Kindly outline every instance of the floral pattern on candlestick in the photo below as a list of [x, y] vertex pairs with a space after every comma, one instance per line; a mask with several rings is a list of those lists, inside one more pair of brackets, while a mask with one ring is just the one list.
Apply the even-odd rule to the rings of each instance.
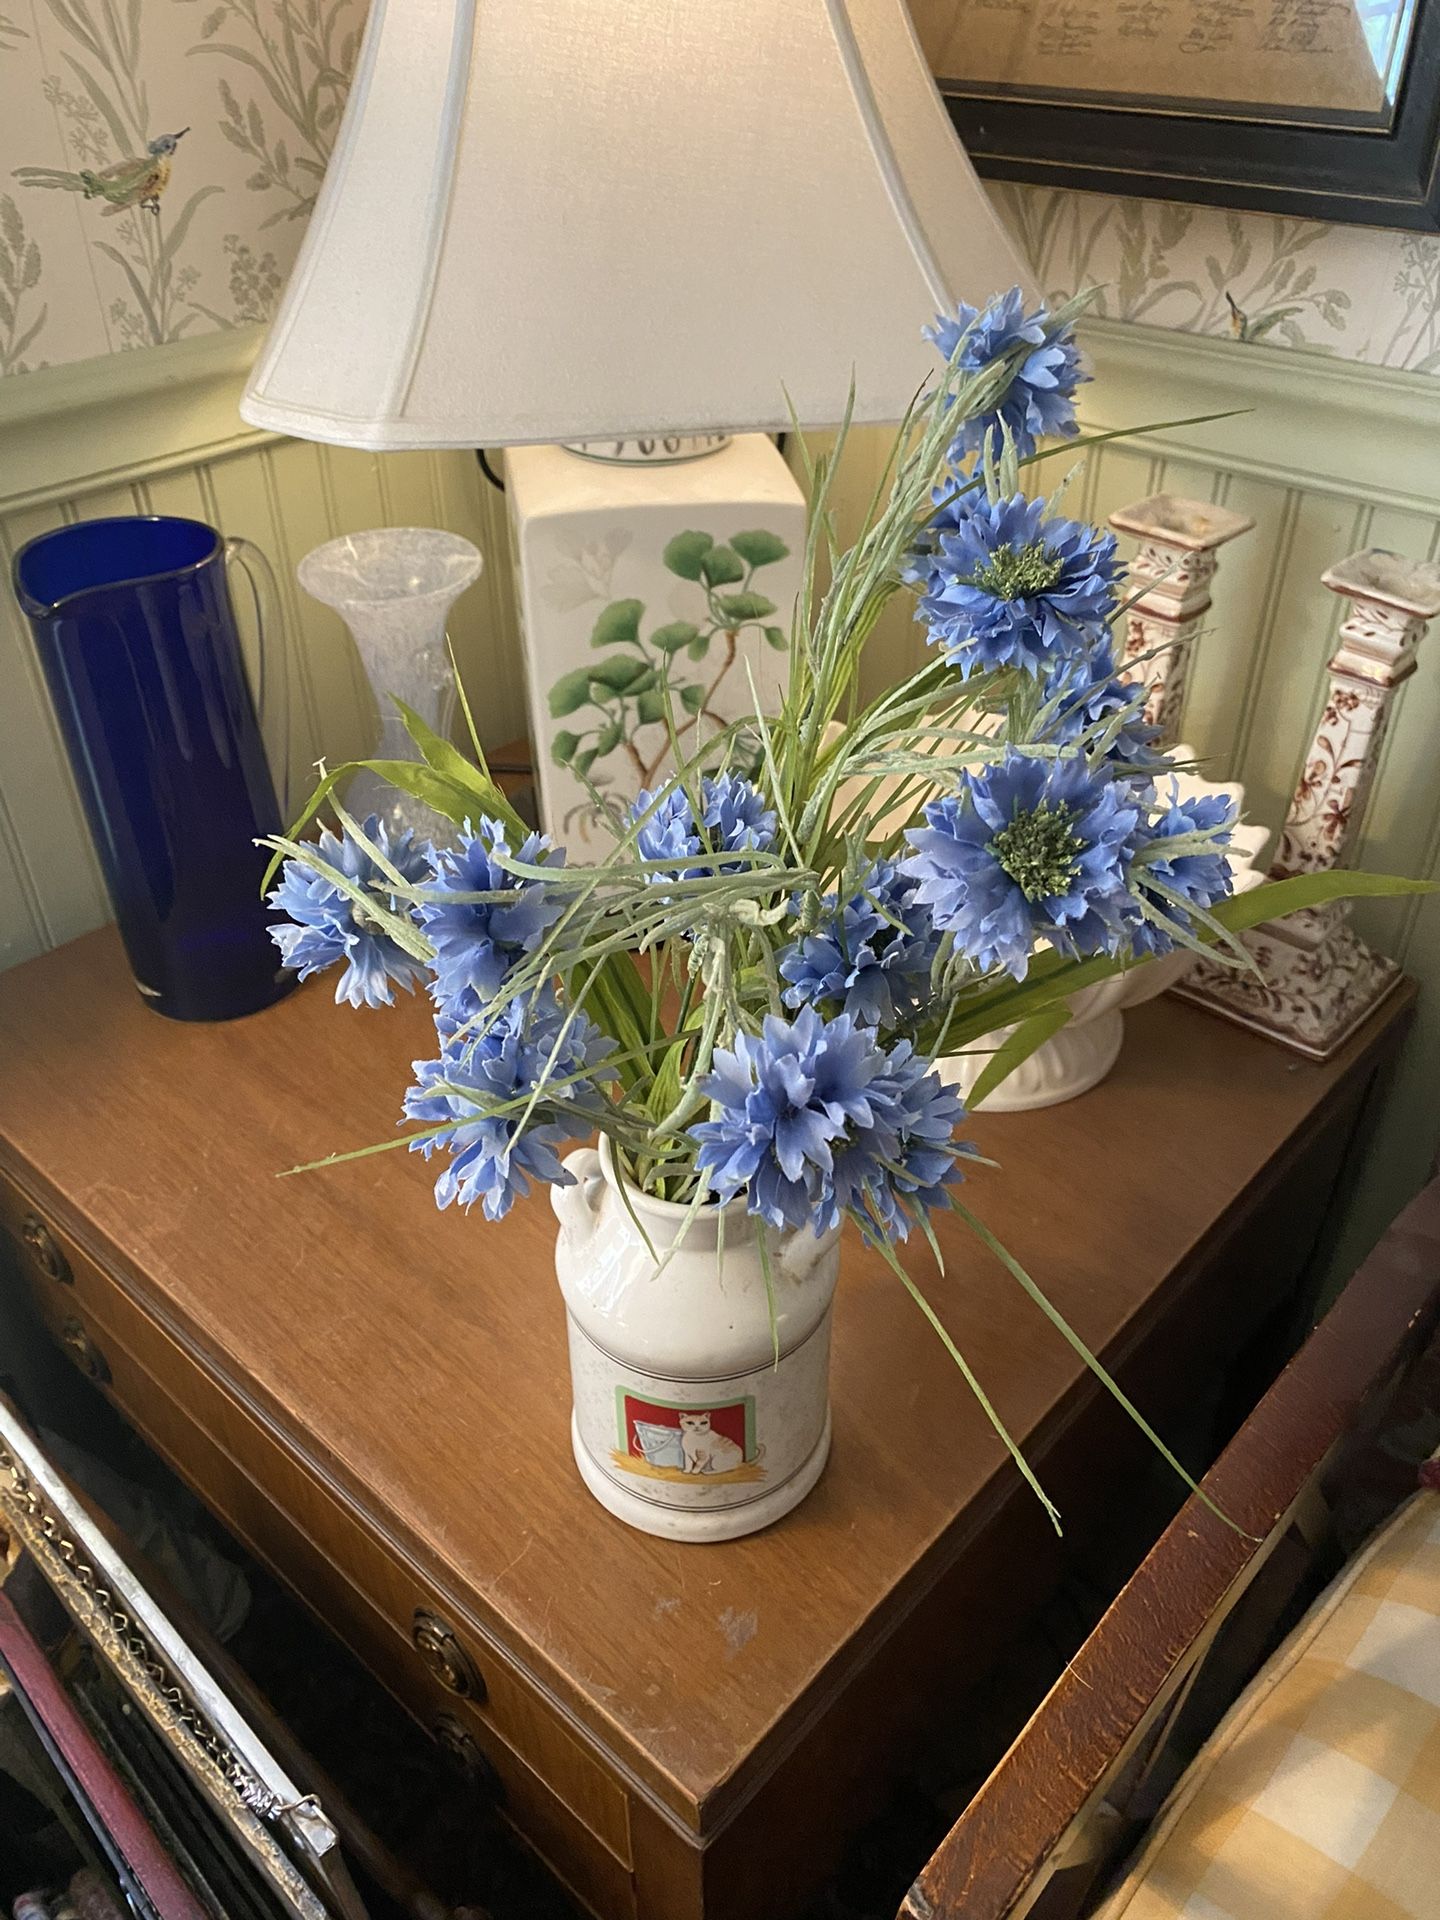
[[1110, 518], [1110, 526], [1138, 537], [1140, 544], [1129, 568], [1130, 585], [1142, 587], [1128, 616], [1122, 678], [1147, 689], [1145, 719], [1157, 729], [1161, 745], [1172, 746], [1179, 737], [1191, 665], [1211, 602], [1210, 586], [1217, 570], [1217, 548], [1252, 527], [1253, 520], [1220, 507], [1163, 493], [1117, 510]]
[[1292, 801], [1276, 862], [1276, 872], [1293, 873], [1319, 870], [1339, 863], [1365, 811], [1377, 769], [1395, 690], [1416, 668], [1415, 651], [1427, 621], [1412, 611], [1360, 594], [1340, 630], [1340, 645], [1329, 666], [1332, 686]]
[[1201, 630], [1201, 618], [1173, 624], [1133, 610], [1128, 616], [1121, 677], [1129, 684], [1144, 687], [1146, 696], [1142, 711], [1145, 722], [1157, 729], [1162, 739], [1173, 740], [1179, 733], [1188, 683], [1189, 652]]
[[[1156, 584], [1128, 615], [1121, 678], [1147, 689], [1144, 717], [1169, 743], [1178, 737], [1195, 645], [1210, 606], [1209, 586], [1218, 565], [1213, 553], [1185, 553], [1150, 542], [1143, 543], [1127, 569], [1131, 588], [1148, 579]], [[1174, 611], [1161, 609], [1165, 600], [1174, 600]]]
[[1332, 686], [1287, 816], [1275, 865], [1277, 874], [1318, 871], [1338, 862], [1367, 804], [1388, 719], [1389, 702], [1386, 689], [1366, 682], [1337, 683]]
[[1288, 937], [1297, 915], [1279, 932], [1262, 927], [1247, 934], [1245, 944], [1256, 966], [1252, 973], [1223, 970], [1203, 961], [1173, 991], [1252, 1029], [1280, 1041], [1309, 1057], [1324, 1060], [1336, 1051], [1402, 978], [1396, 962], [1368, 948], [1341, 915], [1340, 908], [1316, 909], [1313, 922], [1327, 929], [1322, 942], [1303, 945]]
[[[1440, 569], [1373, 548], [1351, 556], [1323, 574], [1323, 584], [1355, 603], [1340, 628], [1340, 643], [1328, 667], [1330, 679], [1326, 701], [1293, 797], [1272, 874], [1277, 878], [1318, 877], [1334, 871], [1361, 828], [1396, 688], [1416, 670], [1416, 648], [1428, 622], [1440, 612]], [[1245, 942], [1259, 972], [1235, 974], [1203, 962], [1177, 991], [1320, 1059], [1332, 1054], [1400, 979], [1395, 963], [1370, 951], [1348, 925], [1343, 904], [1333, 898], [1253, 931]]]

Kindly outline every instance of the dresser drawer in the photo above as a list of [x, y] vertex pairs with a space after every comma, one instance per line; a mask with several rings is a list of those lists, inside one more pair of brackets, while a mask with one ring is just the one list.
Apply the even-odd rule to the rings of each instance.
[[[467, 1727], [494, 1734], [625, 1867], [632, 1865], [627, 1795], [488, 1644], [385, 1549], [59, 1227], [6, 1182], [0, 1182], [0, 1217], [19, 1243], [31, 1291], [43, 1318], [75, 1362], [101, 1385], [192, 1485], [320, 1616], [347, 1640], [346, 1595], [352, 1595], [388, 1636], [381, 1669], [367, 1647], [351, 1640], [354, 1649], [404, 1701], [429, 1698]], [[183, 1431], [160, 1433], [159, 1421], [182, 1424]]]
[[43, 1309], [48, 1302], [77, 1301], [94, 1310], [114, 1288], [114, 1283], [56, 1227], [46, 1211], [31, 1202], [18, 1187], [0, 1177], [0, 1221], [14, 1240], [23, 1271]]
[[[485, 1716], [483, 1703], [456, 1696], [420, 1662], [386, 1619], [227, 1452], [181, 1408], [113, 1333], [92, 1316], [80, 1316], [64, 1301], [39, 1297], [42, 1313], [70, 1352], [155, 1449], [186, 1479], [214, 1514], [335, 1633], [412, 1716], [475, 1775], [474, 1791], [494, 1794], [508, 1819], [582, 1902], [607, 1920], [625, 1920], [635, 1909], [633, 1880], [627, 1864], [567, 1806]], [[66, 1334], [78, 1325], [87, 1350]]]

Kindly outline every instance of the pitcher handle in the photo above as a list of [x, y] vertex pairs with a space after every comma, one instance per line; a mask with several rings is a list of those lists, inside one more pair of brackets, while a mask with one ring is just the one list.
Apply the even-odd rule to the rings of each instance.
[[253, 602], [258, 636], [258, 666], [255, 691], [258, 722], [263, 739], [270, 740], [268, 721], [272, 704], [278, 719], [279, 748], [278, 767], [272, 765], [283, 824], [287, 830], [293, 818], [289, 677], [284, 644], [285, 626], [277, 578], [265, 552], [253, 542], [236, 535], [224, 539], [224, 556], [227, 572], [236, 567], [244, 575]]
[[563, 1228], [587, 1238], [596, 1225], [600, 1200], [605, 1187], [600, 1156], [593, 1148], [574, 1149], [563, 1158], [562, 1165], [572, 1177], [572, 1185], [551, 1185], [550, 1194], [552, 1207]]

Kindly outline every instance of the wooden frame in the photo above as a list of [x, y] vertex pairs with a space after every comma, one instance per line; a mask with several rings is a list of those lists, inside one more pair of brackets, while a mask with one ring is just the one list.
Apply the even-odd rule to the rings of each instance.
[[979, 172], [990, 177], [1121, 194], [1144, 195], [1431, 232], [1440, 231], [1440, 70], [1440, 0], [1418, 0], [1401, 83], [1389, 126], [1361, 127], [1264, 118], [1263, 109], [1246, 115], [1198, 102], [1185, 108], [1135, 95], [1087, 96], [1017, 84], [985, 89], [957, 75], [936, 75], [957, 129]]
[[1245, 1530], [1235, 1532], [1193, 1495], [1170, 1525], [920, 1875], [900, 1909], [900, 1920], [1006, 1920], [1076, 1913], [1154, 1806], [1143, 1794], [1164, 1740], [1219, 1631], [1298, 1526], [1308, 1531], [1320, 1479], [1342, 1442], [1440, 1322], [1440, 1183], [1438, 1178], [1403, 1213], [1204, 1479], [1205, 1493]]

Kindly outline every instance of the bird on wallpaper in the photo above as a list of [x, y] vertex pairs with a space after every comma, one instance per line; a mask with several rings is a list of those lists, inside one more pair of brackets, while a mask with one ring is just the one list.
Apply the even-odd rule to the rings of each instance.
[[1230, 330], [1234, 338], [1247, 343], [1259, 340], [1272, 329], [1303, 310], [1300, 305], [1291, 305], [1269, 310], [1261, 315], [1252, 317], [1241, 308], [1227, 289], [1224, 293], [1230, 312]]
[[16, 168], [14, 177], [26, 185], [80, 192], [86, 199], [99, 198], [107, 203], [103, 210], [105, 218], [138, 206], [158, 216], [160, 196], [170, 181], [173, 157], [179, 140], [190, 130], [187, 126], [175, 134], [163, 134], [149, 141], [144, 156], [128, 158], [99, 170], [84, 169], [76, 171], [38, 167]]

